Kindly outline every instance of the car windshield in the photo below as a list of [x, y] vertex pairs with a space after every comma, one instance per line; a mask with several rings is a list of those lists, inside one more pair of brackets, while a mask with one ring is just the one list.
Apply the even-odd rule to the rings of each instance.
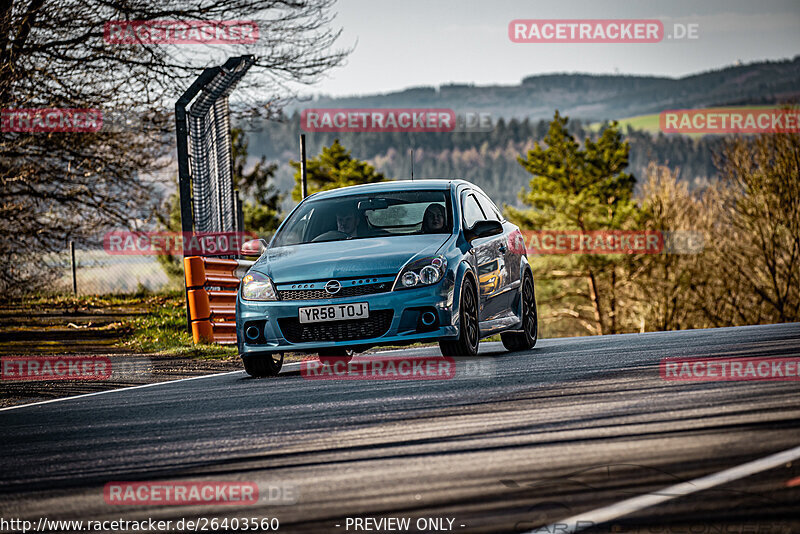
[[366, 238], [422, 234], [448, 234], [452, 232], [452, 212], [446, 190], [427, 191], [423, 190], [363, 194], [330, 198], [312, 199], [302, 204], [290, 217], [276, 235], [272, 246], [276, 247], [317, 242], [324, 242]]

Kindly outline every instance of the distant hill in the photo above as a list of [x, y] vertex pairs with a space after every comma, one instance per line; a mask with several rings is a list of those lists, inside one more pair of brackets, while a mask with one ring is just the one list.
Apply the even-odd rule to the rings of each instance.
[[293, 170], [288, 164], [288, 159], [297, 159], [300, 122], [298, 111], [311, 107], [433, 107], [452, 108], [457, 112], [476, 111], [491, 113], [496, 122], [492, 132], [416, 133], [307, 133], [308, 153], [311, 158], [338, 138], [357, 158], [367, 160], [390, 179], [410, 177], [410, 150], [415, 149], [415, 176], [420, 177], [461, 177], [480, 185], [497, 202], [519, 205], [518, 191], [529, 186], [530, 176], [516, 160], [538, 141], [543, 139], [555, 109], [570, 117], [570, 132], [579, 139], [598, 133], [601, 121], [622, 118], [621, 129], [631, 146], [629, 171], [642, 181], [649, 162], [655, 162], [680, 170], [681, 177], [693, 185], [715, 179], [717, 174], [712, 155], [721, 151], [724, 140], [722, 136], [700, 136], [666, 135], [658, 133], [658, 113], [664, 109], [777, 104], [792, 100], [800, 102], [800, 60], [799, 56], [790, 61], [764, 62], [726, 68], [675, 79], [670, 78], [615, 75], [557, 74], [526, 77], [518, 86], [445, 85], [439, 88], [427, 87], [413, 88], [387, 94], [342, 98], [326, 98], [294, 103], [281, 122], [267, 121], [249, 125], [250, 153], [253, 157], [265, 156], [279, 165], [275, 181], [278, 188], [286, 194], [285, 207], [292, 207], [289, 192], [294, 185]]
[[568, 116], [588, 121], [597, 121], [658, 113], [664, 109], [775, 104], [800, 99], [800, 55], [791, 60], [762, 62], [729, 67], [678, 78], [620, 75], [562, 74], [535, 75], [524, 78], [519, 85], [500, 85], [478, 86], [470, 84], [453, 84], [437, 87], [416, 87], [390, 93], [349, 97], [318, 97], [313, 100], [293, 103], [288, 113], [310, 107], [366, 108], [371, 107], [440, 107], [463, 111], [483, 111], [492, 113], [494, 117], [542, 119], [551, 119], [555, 108]]
[[[317, 155], [324, 146], [330, 146], [336, 138], [357, 158], [369, 161], [380, 172], [393, 179], [407, 179], [411, 172], [411, 148], [414, 148], [415, 176], [419, 178], [464, 178], [480, 186], [497, 202], [519, 205], [518, 192], [530, 182], [531, 177], [516, 160], [547, 135], [549, 120], [512, 119], [508, 121], [500, 118], [492, 132], [432, 133], [364, 133], [350, 132], [306, 134], [309, 158]], [[646, 131], [623, 128], [624, 135], [631, 145], [629, 171], [642, 180], [648, 164], [652, 161], [681, 170], [681, 176], [692, 184], [714, 179], [716, 172], [712, 154], [720, 150], [724, 141], [722, 136], [654, 135]], [[279, 165], [274, 184], [287, 194], [285, 208], [293, 206], [289, 193], [294, 185], [294, 170], [287, 163], [289, 159], [298, 159], [298, 136], [301, 132], [299, 114], [295, 113], [284, 122], [265, 122], [248, 129], [250, 155], [258, 157], [263, 156]], [[597, 125], [585, 129], [580, 120], [571, 120], [568, 126], [570, 133], [581, 140], [597, 133]]]

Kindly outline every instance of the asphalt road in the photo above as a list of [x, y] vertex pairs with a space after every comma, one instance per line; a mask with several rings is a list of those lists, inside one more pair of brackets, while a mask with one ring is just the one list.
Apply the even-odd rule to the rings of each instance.
[[[666, 357], [800, 356], [800, 324], [662, 333], [542, 340], [532, 352], [508, 354], [499, 343], [482, 344], [481, 376], [460, 376], [447, 380], [307, 380], [296, 371], [257, 381], [237, 372], [0, 411], [0, 516], [4, 518], [100, 520], [258, 517], [280, 519], [280, 532], [368, 532], [347, 527], [347, 518], [411, 518], [411, 532], [438, 531], [431, 524], [417, 530], [416, 518], [449, 518], [457, 532], [559, 532], [540, 528], [568, 517], [721, 471], [800, 445], [800, 382], [670, 382], [660, 379], [659, 362]], [[800, 461], [796, 460], [619, 517], [589, 531], [638, 532], [800, 532], [800, 470]], [[260, 488], [295, 488], [298, 501], [277, 506], [264, 500], [248, 506], [122, 506], [105, 504], [102, 487], [109, 481], [207, 480], [256, 482]], [[407, 349], [387, 356], [439, 356], [432, 349]]]

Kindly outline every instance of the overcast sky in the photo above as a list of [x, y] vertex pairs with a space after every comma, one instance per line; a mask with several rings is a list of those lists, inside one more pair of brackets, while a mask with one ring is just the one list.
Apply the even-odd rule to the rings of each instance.
[[[732, 65], [738, 60], [745, 62], [791, 58], [800, 54], [800, 0], [729, 0], [691, 1], [555, 0], [338, 0], [336, 24], [344, 29], [340, 45], [356, 47], [345, 65], [330, 72], [317, 86], [302, 91], [340, 96], [394, 91], [411, 86], [457, 83], [494, 84], [517, 84], [526, 75], [559, 72], [651, 74], [679, 77], [688, 74]], [[669, 34], [673, 24], [697, 24], [699, 39], [648, 44], [516, 44], [508, 38], [508, 23], [514, 19], [620, 19], [659, 19], [664, 23], [665, 34]]]

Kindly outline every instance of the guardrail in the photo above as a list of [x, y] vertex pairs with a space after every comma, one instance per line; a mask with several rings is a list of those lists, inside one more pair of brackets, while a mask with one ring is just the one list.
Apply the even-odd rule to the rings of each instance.
[[235, 309], [236, 295], [241, 279], [254, 261], [222, 259], [194, 256], [184, 258], [184, 263], [188, 305], [193, 339], [194, 343], [207, 343], [236, 344]]

